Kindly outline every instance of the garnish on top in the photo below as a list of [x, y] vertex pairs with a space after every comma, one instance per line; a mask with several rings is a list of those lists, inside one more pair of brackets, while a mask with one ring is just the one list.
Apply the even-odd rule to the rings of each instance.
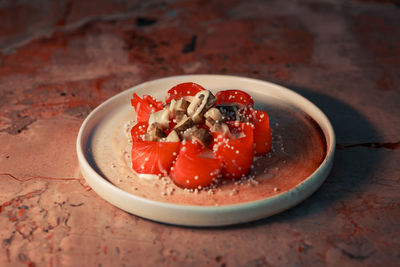
[[254, 109], [254, 102], [250, 95], [240, 90], [230, 90], [220, 91], [215, 95], [210, 91], [195, 83], [188, 82], [176, 85], [169, 90], [164, 104], [148, 94], [140, 98], [135, 92], [130, 102], [136, 111], [137, 123], [131, 130], [132, 140], [132, 168], [138, 173], [168, 176], [180, 187], [192, 189], [196, 188], [200, 189], [211, 185], [219, 179], [237, 179], [243, 177], [249, 172], [253, 162], [254, 155], [259, 156], [265, 155], [271, 149], [271, 134], [268, 115], [264, 111]]

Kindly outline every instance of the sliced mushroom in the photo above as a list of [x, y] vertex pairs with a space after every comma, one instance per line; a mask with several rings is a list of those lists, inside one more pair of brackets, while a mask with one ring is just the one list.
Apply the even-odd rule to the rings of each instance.
[[190, 104], [193, 100], [194, 96], [188, 96], [190, 95], [186, 96], [183, 96], [183, 99], [189, 102]]
[[173, 99], [172, 98], [171, 102], [168, 103], [164, 105], [163, 109], [167, 109], [167, 110], [171, 111], [171, 105], [175, 105], [172, 103], [176, 101]]
[[187, 113], [192, 119], [196, 124], [203, 122], [204, 119], [202, 115], [216, 103], [216, 98], [211, 92], [207, 90], [203, 90], [203, 91], [198, 92], [194, 97], [187, 109]]
[[191, 118], [184, 115], [180, 122], [178, 122], [174, 129], [179, 134], [186, 130], [186, 129], [191, 128], [194, 124]]
[[204, 113], [204, 117], [206, 121], [205, 122], [206, 125], [211, 128], [215, 123], [221, 122], [223, 118], [221, 113], [220, 112], [217, 108], [211, 108], [206, 112]]
[[226, 136], [230, 137], [231, 135], [229, 128], [227, 124], [222, 122], [217, 122], [219, 123], [216, 123], [210, 127], [210, 132], [216, 132], [224, 134]]
[[192, 138], [190, 138], [193, 133], [199, 129], [196, 125], [195, 125], [191, 127], [182, 132], [181, 135], [182, 139], [186, 139], [190, 140]]
[[183, 134], [184, 139], [195, 140], [202, 144], [202, 145], [206, 147], [210, 145], [213, 140], [213, 138], [211, 134], [205, 129], [203, 128], [199, 128], [195, 126], [193, 126], [185, 131]]
[[208, 147], [211, 143], [213, 141], [213, 137], [206, 129], [202, 128], [199, 129], [193, 133], [192, 138], [193, 139], [198, 141], [204, 145], [202, 146]]
[[149, 125], [153, 124], [154, 123], [158, 123], [160, 126], [161, 124], [162, 129], [165, 129], [169, 127], [169, 122], [170, 110], [167, 108], [165, 108], [161, 110], [156, 112], [151, 113], [149, 117]]
[[179, 123], [183, 118], [187, 117], [186, 114], [186, 112], [184, 111], [178, 111], [180, 110], [176, 111], [174, 116], [173, 120], [175, 123]]
[[168, 135], [167, 137], [162, 139], [162, 141], [167, 142], [179, 142], [180, 140], [180, 139], [176, 131], [174, 130], [172, 130]]
[[190, 103], [182, 98], [178, 100], [174, 100], [174, 99], [168, 104], [167, 104], [166, 108], [168, 108], [170, 112], [170, 119], [176, 120], [174, 121], [176, 122], [180, 122], [183, 117], [183, 115], [186, 115], [187, 107], [188, 107]]
[[186, 112], [188, 107], [190, 104], [190, 102], [186, 101], [186, 100], [182, 98], [178, 100], [177, 99], [176, 104], [174, 109], [178, 111], [184, 111]]
[[158, 123], [153, 123], [148, 127], [147, 132], [147, 133], [143, 135], [143, 140], [146, 141], [157, 141], [166, 136], [163, 130], [162, 131], [162, 126]]
[[154, 137], [147, 133], [146, 133], [141, 136], [143, 141], [157, 141], [159, 140], [154, 138]]

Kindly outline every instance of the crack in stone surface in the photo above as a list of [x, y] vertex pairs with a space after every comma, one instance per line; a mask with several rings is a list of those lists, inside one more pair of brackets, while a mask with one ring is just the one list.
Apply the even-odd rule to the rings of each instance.
[[[47, 190], [48, 186], [46, 183], [46, 188], [44, 189], [40, 189], [29, 192], [22, 195], [19, 195], [15, 197], [10, 200], [5, 202], [1, 205], [0, 206], [0, 213], [2, 213], [4, 211], [5, 207], [12, 205], [14, 203], [18, 203], [23, 200], [25, 199], [29, 199], [36, 195], [40, 195], [42, 193]], [[10, 221], [14, 221], [16, 220], [16, 216], [9, 214], [8, 213]]]
[[336, 145], [336, 149], [342, 150], [342, 149], [358, 147], [363, 147], [379, 149], [377, 148], [383, 148], [391, 150], [396, 150], [400, 148], [400, 142], [368, 142], [368, 143], [348, 144], [338, 144]]
[[[72, 210], [85, 204], [84, 202], [70, 203], [68, 198], [64, 200], [63, 198], [55, 200], [54, 203], [48, 201], [53, 198], [48, 195], [54, 195], [53, 191], [58, 186], [50, 181], [76, 181], [80, 182], [80, 178], [60, 178], [36, 176], [25, 178], [21, 178], [9, 173], [0, 173], [0, 175], [7, 176], [21, 183], [35, 179], [43, 179], [48, 180], [41, 184], [40, 188], [21, 194], [15, 196], [0, 205], [0, 213], [12, 226], [7, 235], [3, 236], [2, 244], [3, 250], [9, 262], [16, 259], [21, 262], [24, 262], [17, 256], [23, 252], [15, 254], [15, 247], [21, 244], [25, 245], [34, 242], [38, 243], [42, 246], [47, 247], [50, 253], [55, 252], [56, 246], [61, 243], [64, 238], [68, 237], [71, 231], [72, 227], [69, 223], [72, 216]], [[25, 255], [31, 257], [31, 253]]]
[[83, 178], [78, 178], [72, 177], [70, 178], [54, 177], [34, 176], [26, 178], [25, 179], [19, 178], [10, 173], [0, 173], [1, 176], [7, 176], [19, 182], [23, 183], [31, 180], [38, 179], [44, 180], [61, 181], [78, 181], [81, 186], [87, 191], [89, 191], [91, 190], [90, 186], [88, 186]]

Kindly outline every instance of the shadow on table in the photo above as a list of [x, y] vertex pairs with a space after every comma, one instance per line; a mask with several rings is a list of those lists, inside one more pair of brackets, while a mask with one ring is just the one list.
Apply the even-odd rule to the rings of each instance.
[[303, 202], [288, 210], [270, 217], [256, 221], [234, 226], [224, 227], [224, 229], [237, 229], [278, 222], [294, 221], [303, 217], [317, 215], [356, 190], [364, 183], [371, 173], [375, 165], [379, 160], [377, 153], [365, 153], [350, 148], [352, 147], [365, 146], [367, 140], [378, 140], [377, 132], [367, 119], [355, 109], [339, 100], [323, 94], [310, 91], [305, 89], [287, 86], [308, 99], [320, 108], [327, 116], [331, 122], [335, 131], [337, 143], [334, 164], [331, 172], [322, 186], [311, 196]]

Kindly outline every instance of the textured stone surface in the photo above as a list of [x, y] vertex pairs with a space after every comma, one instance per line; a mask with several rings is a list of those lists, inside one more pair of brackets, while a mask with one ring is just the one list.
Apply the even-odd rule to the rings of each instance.
[[[265, 266], [288, 265], [394, 266], [400, 264], [400, 166], [400, 125], [398, 121], [400, 114], [400, 9], [398, 1], [176, 1], [95, 1], [5, 0], [0, 3], [0, 236], [0, 266], [8, 266], [122, 266], [126, 265], [143, 266]], [[100, 198], [87, 186], [79, 173], [74, 145], [77, 133], [83, 120], [92, 109], [113, 95], [136, 84], [156, 78], [189, 73], [234, 74], [262, 79], [285, 85], [310, 99], [326, 113], [334, 125], [338, 143], [333, 171], [321, 189], [303, 203], [285, 212], [260, 221], [229, 227], [201, 229], [180, 227], [156, 223], [130, 215], [112, 206]]]

